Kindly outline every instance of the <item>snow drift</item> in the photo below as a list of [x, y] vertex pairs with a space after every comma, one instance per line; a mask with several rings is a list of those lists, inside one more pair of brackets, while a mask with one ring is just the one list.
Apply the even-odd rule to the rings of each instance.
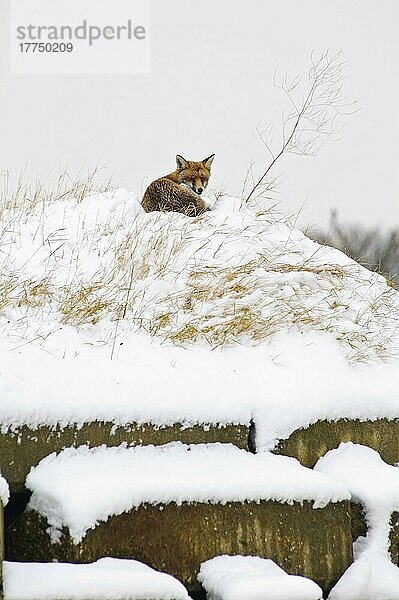
[[90, 564], [44, 563], [28, 563], [4, 562], [3, 566], [4, 584], [4, 600], [63, 600], [67, 598], [71, 600], [189, 600], [188, 593], [182, 584], [170, 575], [159, 572], [140, 562], [133, 560], [116, 559], [107, 557]]
[[309, 579], [301, 576], [289, 575], [272, 560], [251, 556], [231, 556], [221, 555], [202, 563], [198, 577], [207, 593], [207, 599], [212, 600], [263, 600], [322, 600], [322, 591], [318, 585]]

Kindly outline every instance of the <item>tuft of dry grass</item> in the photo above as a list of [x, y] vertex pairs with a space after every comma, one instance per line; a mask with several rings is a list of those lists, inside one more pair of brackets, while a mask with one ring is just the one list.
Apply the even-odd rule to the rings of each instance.
[[18, 281], [17, 277], [10, 274], [6, 274], [8, 275], [3, 275], [0, 281], [0, 310], [1, 310], [12, 304], [13, 301], [12, 296], [14, 291], [18, 285]]
[[24, 307], [38, 308], [42, 307], [54, 297], [54, 290], [52, 287], [48, 278], [45, 278], [36, 282], [31, 280], [23, 283], [22, 288], [17, 305], [20, 307], [26, 306]]
[[73, 289], [65, 289], [63, 298], [60, 303], [58, 309], [62, 316], [62, 323], [67, 324], [81, 325], [88, 324], [96, 324], [100, 319], [109, 314], [115, 314], [115, 304], [113, 300], [106, 299], [102, 293], [104, 286], [104, 282], [98, 281], [87, 285]]

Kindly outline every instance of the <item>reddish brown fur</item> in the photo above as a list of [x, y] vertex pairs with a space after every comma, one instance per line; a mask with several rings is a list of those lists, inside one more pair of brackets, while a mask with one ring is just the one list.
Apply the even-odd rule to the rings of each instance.
[[173, 172], [152, 182], [148, 187], [142, 199], [142, 206], [146, 212], [157, 211], [167, 211], [180, 212], [189, 216], [196, 216], [210, 209], [200, 197], [200, 195], [207, 186], [210, 175], [210, 170], [214, 155], [213, 155], [202, 161], [197, 162], [193, 161], [188, 161], [179, 155], [176, 157], [177, 165], [177, 169]]

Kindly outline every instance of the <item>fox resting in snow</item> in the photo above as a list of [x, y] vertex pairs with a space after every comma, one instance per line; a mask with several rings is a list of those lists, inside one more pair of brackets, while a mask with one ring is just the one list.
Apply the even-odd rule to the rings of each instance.
[[200, 196], [207, 186], [210, 175], [210, 169], [215, 155], [214, 154], [199, 162], [186, 160], [180, 155], [176, 156], [177, 167], [175, 171], [152, 182], [146, 190], [142, 200], [142, 206], [146, 212], [157, 211], [167, 211], [180, 212], [188, 216], [194, 217], [210, 210]]

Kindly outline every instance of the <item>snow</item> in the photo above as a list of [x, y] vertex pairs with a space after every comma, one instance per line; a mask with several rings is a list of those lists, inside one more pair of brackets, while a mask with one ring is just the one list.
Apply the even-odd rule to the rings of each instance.
[[85, 446], [65, 449], [57, 455], [53, 453], [32, 469], [26, 480], [27, 488], [33, 492], [27, 508], [37, 511], [47, 519], [52, 531], [53, 540], [56, 540], [62, 527], [67, 527], [75, 543], [79, 543], [87, 531], [111, 516], [126, 512], [144, 503], [159, 505], [170, 503], [197, 502], [219, 503], [270, 500], [276, 500], [280, 502], [312, 501], [314, 508], [320, 508], [331, 502], [337, 502], [350, 497], [345, 487], [329, 477], [304, 467], [295, 459], [266, 453], [254, 455], [229, 444], [209, 444], [187, 445], [174, 442], [163, 446], [142, 446], [127, 448], [123, 445], [115, 448], [99, 447], [91, 449]]
[[298, 333], [309, 331], [326, 332], [339, 343], [345, 355], [356, 358], [378, 355], [383, 347], [393, 348], [392, 334], [397, 333], [398, 294], [388, 286], [384, 278], [363, 268], [339, 251], [313, 243], [302, 233], [275, 217], [239, 207], [236, 200], [226, 197], [217, 202], [213, 210], [200, 218], [192, 219], [177, 213], [144, 213], [135, 195], [122, 190], [89, 196], [80, 202], [72, 199], [44, 202], [25, 210], [2, 210], [3, 231], [0, 264], [3, 277], [2, 322], [3, 336], [18, 349], [26, 342], [37, 344], [55, 357], [62, 358], [84, 353], [86, 345], [105, 346], [105, 355], [119, 355], [122, 350], [113, 343], [123, 341], [113, 319], [121, 318], [131, 325], [131, 331], [144, 330], [160, 340], [182, 345], [230, 346], [240, 342], [249, 346], [267, 341], [282, 330]]
[[399, 568], [391, 563], [389, 555], [389, 543], [390, 521], [392, 512], [399, 509], [399, 469], [384, 462], [378, 452], [367, 447], [348, 442], [340, 445], [338, 449], [329, 451], [315, 466], [315, 470], [329, 475], [335, 478], [348, 488], [354, 501], [363, 504], [368, 529], [366, 538], [360, 536], [354, 545], [355, 561], [349, 568], [335, 586], [329, 596], [329, 600], [397, 600], [399, 587]]
[[[81, 425], [91, 421], [108, 421], [117, 425], [146, 424], [162, 427], [178, 423], [185, 427], [195, 424], [218, 425], [256, 423], [257, 450], [269, 450], [297, 429], [321, 420], [399, 418], [399, 294], [380, 276], [368, 271], [336, 250], [316, 244], [277, 215], [242, 206], [238, 199], [219, 197], [211, 211], [194, 220], [177, 213], [143, 213], [138, 195], [121, 189], [76, 199], [69, 197], [36, 201], [34, 195], [10, 202], [0, 199], [2, 231], [0, 250], [0, 431], [18, 434], [18, 427]], [[275, 499], [284, 502], [311, 500], [316, 508], [352, 496], [365, 504], [370, 527], [367, 538], [356, 540], [356, 560], [331, 593], [332, 600], [390, 599], [399, 587], [398, 569], [389, 562], [387, 551], [388, 514], [397, 504], [397, 473], [370, 450], [344, 446], [318, 463], [318, 471], [309, 471], [292, 459], [264, 454], [253, 456], [227, 445], [188, 447], [178, 443], [159, 448], [68, 449], [43, 460], [27, 477], [33, 493], [30, 506], [48, 517], [54, 538], [64, 524], [76, 542], [100, 521], [144, 503], [184, 502]], [[7, 502], [8, 485], [0, 477], [0, 497]], [[384, 482], [382, 498], [378, 498], [377, 476]], [[207, 464], [206, 476], [198, 478], [197, 471]], [[321, 474], [330, 470], [334, 480]], [[89, 500], [81, 507], [82, 496]]]
[[289, 575], [272, 560], [249, 556], [228, 556], [222, 555], [202, 563], [198, 577], [206, 592], [208, 600], [264, 600], [322, 600], [322, 590], [316, 583], [304, 577]]
[[183, 585], [171, 576], [157, 571], [137, 561], [111, 558], [103, 558], [94, 563], [88, 564], [49, 563], [23, 563], [3, 562], [4, 590], [4, 600], [78, 600], [190, 600], [187, 592]]
[[1, 471], [0, 473], [0, 500], [4, 506], [7, 504], [10, 496], [9, 487], [7, 482], [4, 477], [1, 476]]
[[364, 420], [399, 418], [399, 371], [397, 367], [399, 296], [379, 275], [369, 272], [340, 252], [317, 244], [275, 216], [242, 209], [238, 201], [227, 197], [217, 201], [214, 210], [195, 220], [176, 213], [143, 213], [137, 196], [121, 189], [76, 200], [64, 199], [3, 209], [0, 261], [0, 357], [1, 431], [27, 425], [31, 427], [79, 425], [96, 419], [122, 425], [134, 422], [164, 426], [179, 423], [184, 427], [194, 424], [248, 424], [252, 418], [256, 423], [258, 449], [269, 449], [296, 429], [324, 419], [350, 418]]
[[272, 449], [279, 439], [285, 439], [295, 430], [320, 420], [397, 418], [399, 414], [399, 370], [395, 364], [387, 365], [349, 367], [327, 335], [323, 340], [315, 339], [310, 333], [301, 336], [281, 335], [279, 343], [266, 347], [245, 348], [239, 347], [211, 351], [203, 348], [184, 349], [159, 346], [143, 335], [130, 337], [126, 340], [124, 357], [116, 361], [98, 355], [98, 350], [90, 347], [85, 355], [57, 360], [38, 347], [25, 346], [21, 355], [3, 349], [0, 378], [0, 422], [3, 432], [25, 424], [34, 429], [42, 425], [57, 426], [78, 425], [95, 420], [112, 422], [118, 425], [134, 422], [160, 426], [178, 423], [187, 426], [197, 423], [248, 425], [252, 418], [257, 425], [257, 445], [259, 449]]

